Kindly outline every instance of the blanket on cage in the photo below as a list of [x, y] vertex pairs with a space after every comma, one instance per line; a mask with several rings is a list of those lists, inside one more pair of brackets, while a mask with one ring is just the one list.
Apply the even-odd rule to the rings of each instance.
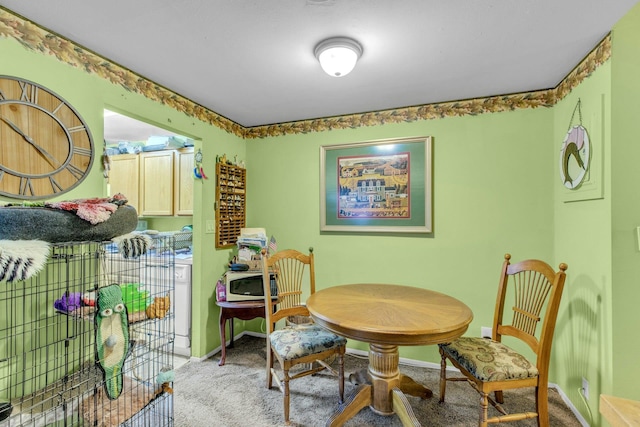
[[45, 203], [44, 206], [50, 208], [58, 209], [75, 213], [77, 216], [93, 225], [104, 222], [110, 218], [111, 214], [117, 210], [119, 206], [125, 205], [127, 201], [126, 197], [120, 193], [112, 197], [106, 198], [92, 198], [78, 199], [69, 201], [51, 202]]

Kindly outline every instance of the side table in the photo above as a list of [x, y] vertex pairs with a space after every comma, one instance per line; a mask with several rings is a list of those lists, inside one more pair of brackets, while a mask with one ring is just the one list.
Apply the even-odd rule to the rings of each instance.
[[[231, 319], [229, 328], [230, 338], [229, 348], [233, 348], [234, 342], [234, 327], [233, 318], [237, 318], [243, 320], [249, 320], [260, 317], [265, 318], [265, 305], [264, 300], [256, 300], [252, 301], [217, 301], [216, 303], [220, 308], [220, 333], [222, 348], [219, 366], [224, 366], [226, 358], [226, 324], [228, 319]], [[277, 300], [272, 300], [272, 306], [277, 305]]]

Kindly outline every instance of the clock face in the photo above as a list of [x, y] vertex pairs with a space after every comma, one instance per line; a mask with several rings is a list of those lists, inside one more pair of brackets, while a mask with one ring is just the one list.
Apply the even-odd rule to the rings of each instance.
[[560, 154], [560, 175], [564, 186], [570, 189], [575, 189], [583, 182], [589, 166], [590, 158], [590, 143], [587, 131], [582, 125], [572, 127], [568, 132], [563, 142]]
[[7, 76], [0, 76], [0, 194], [19, 199], [42, 199], [60, 195], [69, 191], [81, 183], [89, 173], [93, 162], [93, 145], [91, 133], [83, 119], [64, 99], [42, 86], [26, 80]]

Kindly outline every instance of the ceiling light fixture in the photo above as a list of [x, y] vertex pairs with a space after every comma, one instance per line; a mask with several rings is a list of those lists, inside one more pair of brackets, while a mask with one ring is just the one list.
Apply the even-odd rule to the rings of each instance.
[[346, 75], [352, 71], [363, 52], [361, 45], [353, 39], [342, 37], [335, 37], [324, 40], [317, 45], [314, 52], [324, 71], [331, 76], [336, 77], [341, 77]]

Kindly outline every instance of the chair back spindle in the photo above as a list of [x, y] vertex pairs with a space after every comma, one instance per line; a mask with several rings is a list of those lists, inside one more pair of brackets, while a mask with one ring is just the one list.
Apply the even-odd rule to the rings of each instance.
[[296, 316], [310, 316], [303, 302], [303, 296], [305, 285], [305, 280], [309, 281], [310, 294], [315, 291], [315, 278], [313, 252], [306, 255], [294, 250], [284, 250], [268, 256], [263, 252], [263, 282], [265, 295], [271, 297], [270, 276], [265, 272], [274, 273], [278, 295], [277, 311], [271, 313], [267, 313], [266, 320], [269, 332], [273, 332], [274, 324], [281, 319]]
[[[558, 307], [564, 284], [566, 264], [560, 264], [560, 270], [562, 274], [558, 274], [546, 263], [536, 260], [527, 260], [514, 264], [510, 263], [510, 255], [506, 253], [501, 276], [493, 328], [495, 340], [501, 341], [502, 336], [513, 336], [524, 341], [531, 349], [535, 353], [540, 356], [540, 342], [550, 345], [550, 340], [543, 340], [543, 337], [553, 336], [553, 330]], [[508, 298], [513, 302], [512, 310], [512, 316], [508, 324], [503, 317], [505, 303]], [[543, 330], [537, 330], [542, 321]], [[543, 309], [545, 317], [542, 317]]]

